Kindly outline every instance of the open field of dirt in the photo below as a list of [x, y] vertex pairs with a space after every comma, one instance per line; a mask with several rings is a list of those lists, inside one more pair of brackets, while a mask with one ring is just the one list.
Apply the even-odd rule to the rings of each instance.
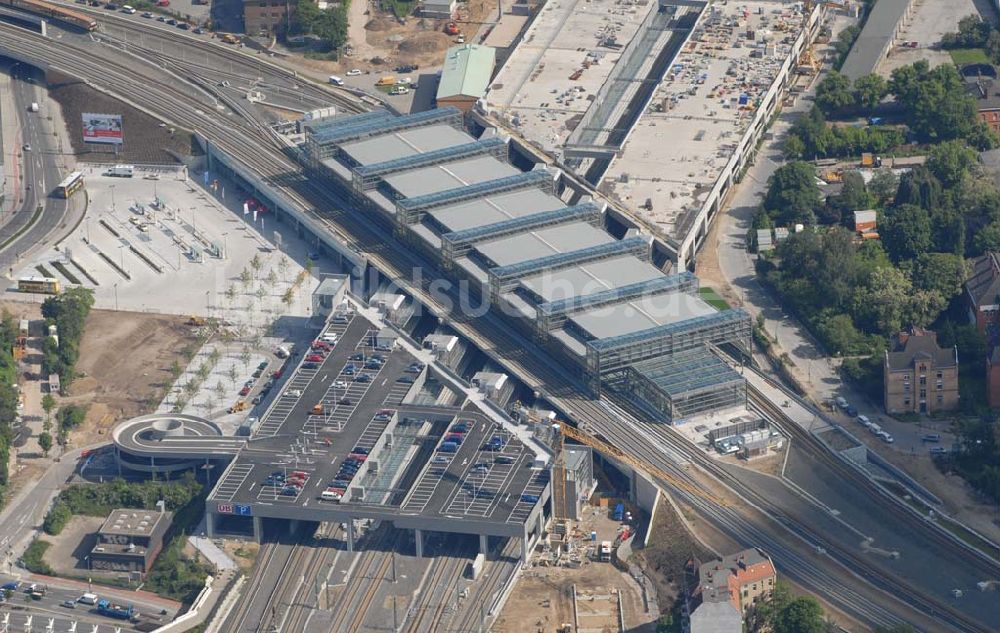
[[[104, 518], [77, 515], [73, 517], [58, 536], [47, 535], [42, 538], [52, 544], [45, 553], [44, 559], [58, 576], [77, 576], [88, 573], [86, 558], [96, 543], [96, 533], [104, 523]], [[93, 570], [92, 574], [113, 576], [121, 573], [109, 573]]]
[[[160, 127], [160, 121], [137, 109], [96, 90], [73, 78], [54, 72], [47, 77], [51, 97], [59, 103], [72, 145], [72, 151], [77, 161], [104, 163], [123, 162], [145, 164], [178, 164], [177, 156], [186, 156], [197, 150], [191, 135], [183, 130], [170, 131], [170, 127]], [[117, 114], [123, 115], [124, 143], [116, 158], [111, 145], [96, 145], [82, 143], [82, 112]]]
[[70, 396], [60, 401], [89, 405], [87, 419], [82, 429], [71, 434], [71, 445], [82, 446], [99, 441], [118, 421], [153, 411], [171, 381], [170, 369], [175, 361], [184, 367], [188, 356], [196, 351], [198, 342], [191, 327], [185, 325], [185, 318], [178, 316], [95, 310], [90, 313], [82, 343], [78, 366], [79, 378], [70, 386]]

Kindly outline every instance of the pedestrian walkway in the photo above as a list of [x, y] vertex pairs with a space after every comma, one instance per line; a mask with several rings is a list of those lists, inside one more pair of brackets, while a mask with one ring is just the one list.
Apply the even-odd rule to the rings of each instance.
[[[225, 551], [220, 548], [210, 539], [198, 536], [190, 536], [188, 539], [189, 543], [208, 559], [211, 564], [219, 571], [228, 570], [234, 570], [238, 567]], [[204, 525], [198, 527], [197, 533], [204, 533]]]

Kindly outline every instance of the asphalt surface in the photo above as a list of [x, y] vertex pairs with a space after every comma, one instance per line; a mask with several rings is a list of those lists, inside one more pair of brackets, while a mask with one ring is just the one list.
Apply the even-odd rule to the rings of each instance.
[[[30, 151], [19, 150], [22, 157], [21, 180], [23, 200], [17, 211], [0, 229], [0, 255], [0, 272], [11, 276], [15, 263], [33, 249], [42, 247], [63, 222], [69, 207], [68, 201], [49, 197], [52, 190], [65, 176], [59, 166], [59, 159], [52, 135], [45, 131], [45, 111], [34, 113], [29, 111], [32, 101], [44, 106], [43, 96], [37, 87], [43, 75], [35, 69], [18, 63], [12, 69], [12, 90], [22, 128], [22, 145], [30, 146]], [[33, 217], [36, 209], [40, 204], [44, 209], [37, 219]]]

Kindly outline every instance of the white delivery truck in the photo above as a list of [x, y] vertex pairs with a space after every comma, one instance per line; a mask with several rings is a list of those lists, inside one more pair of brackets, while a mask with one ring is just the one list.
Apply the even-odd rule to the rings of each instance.
[[328, 79], [330, 84], [338, 86], [344, 86], [344, 81], [341, 77], [334, 75], [330, 75]]
[[134, 174], [134, 166], [130, 165], [118, 164], [111, 167], [107, 173], [107, 176], [132, 178]]

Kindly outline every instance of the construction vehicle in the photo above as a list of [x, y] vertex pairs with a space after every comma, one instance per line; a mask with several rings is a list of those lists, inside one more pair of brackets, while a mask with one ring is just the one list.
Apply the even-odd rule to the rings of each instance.
[[102, 599], [97, 602], [97, 610], [98, 614], [103, 616], [125, 620], [136, 618], [138, 615], [132, 605], [122, 605], [110, 602], [110, 600]]
[[242, 400], [239, 400], [231, 406], [228, 410], [230, 414], [244, 411], [246, 408], [246, 401]]
[[604, 440], [599, 439], [565, 423], [557, 423], [558, 430], [555, 437], [554, 448], [556, 456], [552, 478], [553, 484], [553, 515], [560, 518], [566, 518], [565, 459], [562, 449], [564, 438], [568, 438], [587, 446], [604, 455], [633, 467], [637, 470], [643, 471], [673, 487], [712, 502], [721, 507], [729, 507], [728, 502], [688, 482], [653, 465], [640, 460]]
[[235, 35], [227, 33], [227, 34], [222, 35], [222, 41], [231, 44], [235, 44], [239, 43], [240, 39]]
[[386, 87], [387, 86], [394, 86], [396, 83], [396, 79], [393, 75], [389, 75], [381, 78], [376, 82], [376, 86]]
[[206, 319], [200, 316], [192, 315], [187, 321], [187, 325], [194, 326], [202, 326], [206, 324]]
[[324, 408], [322, 404], [323, 403], [319, 403], [313, 406], [311, 413], [313, 415], [322, 415], [324, 412]]
[[444, 31], [447, 35], [452, 36], [458, 35], [461, 32], [458, 26], [455, 22], [448, 22], [445, 27]]

